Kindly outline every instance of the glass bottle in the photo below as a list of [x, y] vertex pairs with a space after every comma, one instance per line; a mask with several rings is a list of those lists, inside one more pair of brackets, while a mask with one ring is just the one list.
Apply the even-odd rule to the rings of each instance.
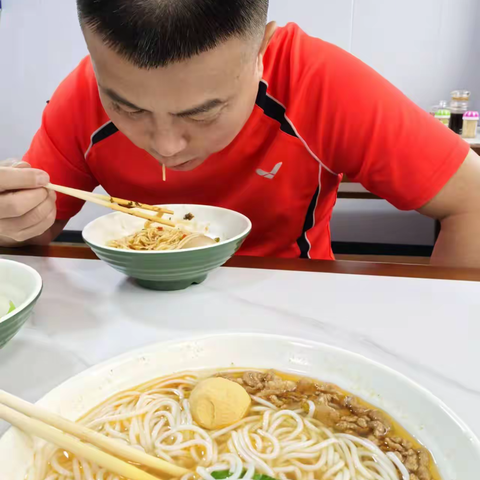
[[435, 116], [438, 111], [441, 110], [449, 110], [449, 106], [447, 101], [443, 100], [441, 101], [440, 101], [438, 105], [433, 106], [430, 110], [430, 114], [433, 116]]
[[450, 129], [456, 133], [461, 135], [463, 128], [463, 116], [469, 109], [469, 102], [471, 93], [466, 90], [456, 90], [451, 93], [450, 111], [451, 111], [450, 125]]

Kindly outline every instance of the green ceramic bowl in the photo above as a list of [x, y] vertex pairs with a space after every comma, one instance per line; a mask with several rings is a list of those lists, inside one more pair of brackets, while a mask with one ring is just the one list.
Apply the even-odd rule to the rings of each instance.
[[11, 312], [5, 315], [4, 310], [0, 314], [0, 349], [16, 335], [23, 325], [29, 318], [42, 290], [42, 281], [41, 277], [37, 271], [30, 267], [21, 263], [4, 259], [0, 259], [0, 301], [2, 304], [6, 302], [12, 302], [15, 307]]
[[[133, 278], [142, 286], [150, 289], [167, 291], [184, 289], [193, 284], [199, 284], [205, 280], [209, 272], [221, 266], [234, 255], [250, 232], [252, 226], [250, 220], [242, 214], [219, 207], [196, 205], [165, 205], [176, 213], [171, 219], [176, 223], [180, 223], [187, 229], [205, 234], [213, 238], [220, 238], [219, 243], [205, 247], [171, 251], [133, 251], [116, 249], [106, 246], [109, 241], [122, 238], [143, 229], [145, 221], [136, 217], [117, 212], [97, 219], [87, 225], [83, 231], [83, 238], [99, 258], [115, 269]], [[192, 213], [194, 217], [191, 221], [184, 220], [185, 214]]]

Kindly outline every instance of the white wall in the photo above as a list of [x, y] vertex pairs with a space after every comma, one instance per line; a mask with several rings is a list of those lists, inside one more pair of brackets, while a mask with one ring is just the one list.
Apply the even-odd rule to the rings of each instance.
[[32, 137], [40, 124], [42, 112], [47, 101], [60, 82], [79, 62], [87, 53], [76, 15], [75, 0], [2, 0], [3, 11], [0, 23], [0, 158], [23, 155], [28, 148]]
[[[296, 21], [309, 33], [337, 44], [350, 51], [375, 68], [400, 88], [423, 108], [428, 108], [442, 98], [447, 98], [450, 91], [457, 88], [470, 88], [477, 96], [477, 107], [480, 108], [480, 42], [475, 33], [475, 26], [480, 24], [480, 2], [476, 0], [295, 0], [271, 0], [270, 17], [283, 24], [289, 21]], [[87, 52], [77, 23], [74, 0], [3, 0], [4, 9], [0, 25], [0, 158], [23, 155], [40, 123], [41, 113], [45, 104], [58, 84]], [[399, 213], [383, 201], [353, 201], [341, 200], [336, 207], [332, 224], [333, 240], [429, 244], [433, 241], [433, 223], [413, 213]], [[79, 230], [88, 219], [97, 215], [100, 211], [88, 207], [69, 225]]]

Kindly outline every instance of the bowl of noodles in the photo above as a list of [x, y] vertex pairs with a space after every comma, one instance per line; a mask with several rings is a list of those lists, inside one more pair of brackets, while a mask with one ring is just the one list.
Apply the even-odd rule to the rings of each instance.
[[[122, 356], [90, 369], [58, 387], [40, 401], [39, 405], [123, 443], [187, 469], [181, 480], [476, 480], [480, 469], [480, 443], [471, 430], [437, 398], [399, 373], [356, 354], [327, 345], [288, 337], [244, 333], [216, 335], [155, 345]], [[11, 428], [0, 441], [0, 478], [11, 480], [120, 480], [117, 476], [45, 442]]]
[[115, 269], [135, 279], [141, 286], [156, 290], [180, 290], [204, 281], [209, 272], [221, 266], [234, 255], [250, 232], [252, 227], [250, 220], [242, 214], [219, 207], [196, 205], [168, 205], [167, 208], [174, 211], [173, 215], [164, 216], [175, 224], [174, 228], [157, 223], [149, 222], [137, 217], [116, 212], [99, 218], [87, 225], [83, 231], [83, 238], [99, 258]]

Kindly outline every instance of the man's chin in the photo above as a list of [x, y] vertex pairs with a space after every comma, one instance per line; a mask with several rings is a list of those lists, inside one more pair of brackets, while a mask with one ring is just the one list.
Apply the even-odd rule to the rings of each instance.
[[202, 158], [203, 159], [195, 159], [179, 165], [174, 167], [167, 167], [169, 170], [185, 172], [185, 171], [189, 171], [193, 170], [201, 165], [201, 164], [206, 160]]

